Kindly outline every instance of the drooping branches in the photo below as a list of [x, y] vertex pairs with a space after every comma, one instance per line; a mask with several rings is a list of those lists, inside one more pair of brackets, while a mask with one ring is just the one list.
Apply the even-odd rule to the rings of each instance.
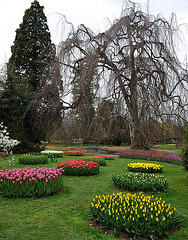
[[79, 75], [80, 82], [84, 82], [84, 79], [91, 79], [92, 75], [95, 71], [103, 77], [99, 79], [111, 86], [113, 96], [120, 95], [124, 98], [125, 108], [128, 112], [128, 117], [132, 147], [137, 148], [143, 147], [146, 141], [146, 136], [142, 127], [142, 121], [152, 118], [158, 121], [165, 120], [170, 115], [172, 119], [179, 118], [186, 122], [187, 96], [187, 72], [182, 66], [177, 56], [177, 49], [175, 43], [177, 41], [178, 27], [176, 21], [175, 15], [172, 15], [170, 21], [168, 21], [160, 15], [155, 17], [144, 13], [140, 10], [139, 5], [128, 2], [128, 7], [122, 11], [121, 18], [116, 20], [105, 32], [96, 35], [89, 29], [83, 25], [79, 26], [77, 30], [70, 33], [68, 39], [61, 43], [61, 47], [59, 53], [59, 57], [62, 65], [64, 76], [69, 82], [74, 81], [73, 70], [75, 70], [75, 64], [80, 58], [84, 63]]

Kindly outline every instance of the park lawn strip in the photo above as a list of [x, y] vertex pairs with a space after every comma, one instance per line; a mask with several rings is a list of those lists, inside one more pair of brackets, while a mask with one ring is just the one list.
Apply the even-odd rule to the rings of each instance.
[[[45, 198], [40, 198], [12, 199], [0, 197], [0, 214], [2, 217], [0, 223], [0, 239], [15, 239], [19, 233], [19, 240], [27, 239], [29, 240], [34, 239], [48, 240], [47, 239], [85, 240], [96, 239], [119, 239], [111, 235], [102, 235], [99, 230], [96, 230], [90, 227], [88, 221], [90, 214], [89, 206], [92, 200], [96, 195], [103, 195], [116, 193], [120, 191], [112, 189], [113, 182], [111, 176], [122, 173], [128, 173], [127, 164], [137, 162], [137, 160], [115, 158], [115, 161], [108, 161], [107, 167], [100, 167], [100, 172], [98, 175], [77, 177], [73, 176], [63, 176], [64, 187], [64, 192]], [[180, 230], [176, 233], [168, 238], [170, 240], [186, 240], [188, 235], [187, 229], [188, 221], [188, 204], [186, 200], [188, 198], [186, 173], [183, 171], [183, 167], [169, 164], [163, 162], [163, 175], [168, 178], [169, 189], [167, 193], [153, 193], [156, 197], [160, 197], [177, 209], [177, 211], [183, 219]], [[26, 165], [21, 165], [17, 163], [18, 156], [15, 154], [15, 166], [10, 168], [19, 168], [26, 167]], [[7, 164], [1, 160], [0, 163], [0, 169], [7, 168]], [[57, 163], [48, 163], [46, 167], [56, 167]], [[59, 160], [63, 161], [71, 159], [69, 155]], [[139, 161], [144, 163], [148, 161], [140, 160]], [[76, 159], [75, 155], [72, 159]], [[27, 167], [33, 167], [31, 165]]]

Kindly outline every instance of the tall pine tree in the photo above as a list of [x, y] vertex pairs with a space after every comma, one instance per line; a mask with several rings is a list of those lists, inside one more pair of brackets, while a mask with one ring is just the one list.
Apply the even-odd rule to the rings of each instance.
[[6, 87], [1, 95], [0, 104], [0, 113], [1, 111], [0, 119], [7, 126], [12, 137], [22, 141], [31, 141], [35, 142], [40, 140], [42, 137], [38, 125], [37, 118], [34, 119], [31, 117], [37, 114], [31, 111], [35, 111], [35, 109], [28, 108], [33, 97], [42, 88], [41, 79], [44, 78], [44, 71], [48, 67], [49, 63], [53, 61], [55, 56], [55, 47], [51, 41], [51, 37], [47, 23], [47, 19], [43, 11], [44, 7], [40, 6], [39, 2], [36, 0], [31, 5], [31, 7], [25, 11], [22, 22], [16, 31], [16, 35], [14, 43], [11, 49], [12, 54], [7, 65], [7, 76]]

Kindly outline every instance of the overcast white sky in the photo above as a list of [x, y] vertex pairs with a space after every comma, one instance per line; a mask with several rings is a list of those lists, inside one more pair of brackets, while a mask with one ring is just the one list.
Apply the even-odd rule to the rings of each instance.
[[[58, 44], [62, 37], [61, 29], [57, 25], [59, 17], [56, 13], [60, 13], [65, 15], [68, 21], [72, 22], [76, 28], [79, 24], [83, 24], [89, 27], [95, 32], [100, 32], [105, 30], [108, 22], [107, 18], [111, 21], [116, 20], [114, 19], [119, 18], [124, 0], [95, 0], [91, 1], [87, 0], [38, 0], [40, 5], [44, 6], [44, 12], [47, 17], [53, 43]], [[0, 0], [0, 64], [7, 62], [11, 54], [11, 46], [15, 38], [15, 31], [19, 26], [20, 22], [21, 23], [26, 9], [30, 8], [31, 4], [34, 0]], [[156, 15], [161, 12], [168, 20], [172, 12], [176, 13], [177, 17], [179, 23], [188, 23], [188, 0], [149, 0], [149, 9], [150, 13]], [[143, 11], [147, 11], [147, 4], [148, 0], [132, 0], [132, 2], [140, 3]], [[183, 52], [188, 55], [188, 51], [187, 49]]]

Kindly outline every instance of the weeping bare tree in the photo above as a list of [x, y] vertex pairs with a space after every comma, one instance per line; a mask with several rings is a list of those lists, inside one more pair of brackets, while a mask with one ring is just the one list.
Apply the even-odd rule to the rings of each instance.
[[41, 132], [36, 134], [40, 134], [40, 138], [49, 140], [55, 131], [60, 128], [62, 119], [63, 107], [63, 103], [61, 100], [63, 93], [63, 86], [61, 81], [60, 66], [58, 62], [57, 57], [55, 62], [50, 62], [43, 73], [43, 76], [40, 81], [41, 81], [41, 89], [33, 96], [32, 100], [29, 105], [28, 108], [32, 113], [31, 117], [33, 121], [33, 125], [38, 125]]
[[128, 1], [127, 6], [122, 12], [120, 19], [116, 20], [105, 32], [98, 34], [94, 34], [90, 29], [83, 25], [80, 25], [77, 30], [71, 32], [66, 40], [61, 42], [60, 47], [59, 56], [62, 66], [64, 78], [71, 81], [72, 77], [72, 71], [75, 70], [75, 63], [77, 59], [86, 59], [79, 81], [82, 82], [92, 73], [98, 71], [103, 83], [110, 87], [113, 96], [122, 96], [125, 106], [125, 111], [129, 122], [129, 126], [132, 148], [143, 148], [147, 140], [142, 126], [142, 122], [147, 119], [152, 118], [158, 121], [166, 120], [168, 116], [173, 119], [177, 118], [181, 121], [186, 121], [187, 97], [187, 85], [188, 81], [186, 71], [182, 66], [177, 56], [177, 50], [176, 45], [178, 34], [178, 27], [175, 15], [172, 15], [170, 21], [167, 21], [162, 15], [154, 16], [142, 12], [139, 5]]

